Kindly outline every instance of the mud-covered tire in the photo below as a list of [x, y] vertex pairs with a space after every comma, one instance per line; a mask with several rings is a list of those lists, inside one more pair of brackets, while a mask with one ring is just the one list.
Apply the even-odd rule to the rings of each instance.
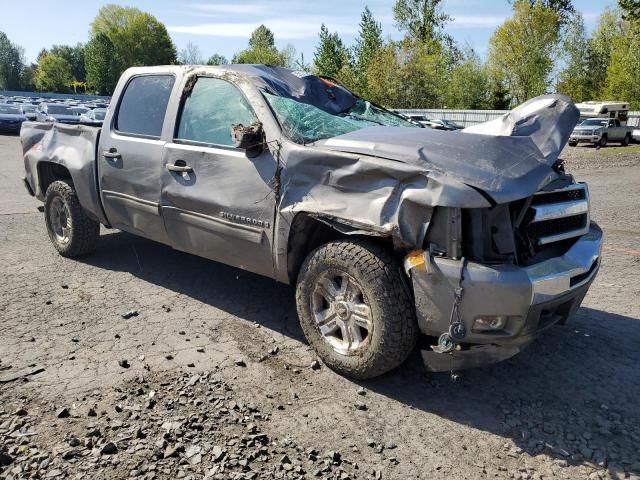
[[[88, 217], [80, 205], [74, 186], [70, 180], [58, 180], [50, 184], [45, 194], [44, 209], [45, 223], [49, 237], [53, 245], [62, 256], [72, 258], [87, 254], [94, 250], [99, 236], [100, 224]], [[63, 211], [64, 219], [60, 220], [59, 211]], [[63, 223], [67, 226], [60, 230], [59, 225]]]
[[621, 143], [621, 145], [625, 147], [628, 146], [631, 142], [631, 136], [628, 132]]
[[[298, 276], [296, 292], [297, 309], [303, 331], [308, 341], [327, 366], [346, 376], [359, 379], [372, 378], [394, 369], [404, 362], [414, 349], [418, 338], [418, 329], [413, 300], [403, 279], [399, 261], [383, 248], [365, 240], [340, 240], [320, 246], [309, 255], [303, 264]], [[328, 272], [340, 272], [354, 280], [361, 294], [360, 298], [369, 308], [372, 332], [367, 335], [368, 341], [356, 351], [348, 354], [339, 353], [321, 332], [315, 319], [313, 296], [318, 282]]]

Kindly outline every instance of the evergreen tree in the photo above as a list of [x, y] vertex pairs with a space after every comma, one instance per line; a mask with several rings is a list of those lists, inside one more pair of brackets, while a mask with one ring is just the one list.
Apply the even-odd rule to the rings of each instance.
[[320, 41], [315, 51], [314, 58], [314, 69], [317, 74], [337, 78], [339, 73], [345, 65], [349, 64], [350, 60], [349, 53], [342, 41], [337, 33], [330, 33], [327, 28], [323, 23], [320, 30], [319, 37]]
[[382, 28], [380, 24], [376, 22], [369, 8], [366, 6], [361, 16], [359, 34], [354, 49], [354, 81], [356, 89], [362, 96], [368, 97], [368, 84], [367, 77], [369, 67], [383, 45], [382, 32]]
[[209, 58], [206, 63], [208, 65], [225, 65], [229, 63], [227, 59], [227, 58], [222, 55], [215, 53], [217, 54], [214, 54], [210, 57]]

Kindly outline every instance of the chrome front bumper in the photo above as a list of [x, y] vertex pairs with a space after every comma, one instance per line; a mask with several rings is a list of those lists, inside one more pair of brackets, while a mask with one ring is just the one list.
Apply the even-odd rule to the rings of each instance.
[[599, 141], [601, 136], [600, 134], [591, 135], [577, 134], [572, 133], [569, 139], [569, 143], [595, 143]]
[[[475, 350], [475, 356], [456, 368], [464, 368], [490, 363], [512, 356], [532, 340], [543, 330], [557, 323], [564, 323], [578, 308], [599, 268], [603, 236], [599, 227], [592, 222], [588, 231], [563, 255], [526, 267], [511, 265], [484, 265], [468, 261], [464, 269], [463, 294], [459, 310], [461, 320], [465, 325], [467, 333], [462, 343], [471, 347], [467, 351]], [[417, 319], [422, 333], [436, 338], [448, 330], [455, 289], [458, 285], [461, 261], [444, 258], [432, 257], [423, 264], [409, 268], [415, 295]], [[481, 316], [508, 316], [504, 330], [490, 332], [477, 332], [473, 330], [475, 320]], [[446, 369], [450, 368], [450, 355], [424, 351], [422, 356], [435, 357], [436, 362], [447, 357]], [[429, 359], [425, 358], [428, 368], [435, 371], [439, 369], [429, 365]]]

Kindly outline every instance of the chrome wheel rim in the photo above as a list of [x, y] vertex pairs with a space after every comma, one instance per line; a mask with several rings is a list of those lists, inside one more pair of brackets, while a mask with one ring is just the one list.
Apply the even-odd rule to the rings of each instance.
[[311, 308], [316, 326], [325, 341], [338, 353], [344, 355], [352, 355], [360, 352], [369, 345], [373, 330], [373, 324], [371, 310], [360, 286], [354, 278], [344, 272], [328, 271], [322, 273], [317, 279], [311, 297]]
[[51, 202], [49, 209], [49, 224], [51, 229], [55, 236], [57, 241], [61, 243], [68, 243], [70, 239], [71, 217], [67, 204], [59, 197], [55, 197]]

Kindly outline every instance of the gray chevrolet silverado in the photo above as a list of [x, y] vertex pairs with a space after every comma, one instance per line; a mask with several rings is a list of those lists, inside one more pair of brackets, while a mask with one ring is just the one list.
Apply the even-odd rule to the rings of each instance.
[[255, 65], [215, 67], [175, 66], [130, 68], [122, 75], [102, 127], [26, 122], [21, 132], [26, 174], [24, 182], [28, 192], [44, 202], [45, 223], [51, 241], [60, 254], [69, 258], [87, 254], [97, 245], [100, 224], [154, 240], [184, 251], [295, 285], [298, 314], [305, 336], [326, 364], [347, 376], [368, 379], [400, 365], [419, 343], [426, 366], [430, 371], [447, 371], [488, 364], [515, 355], [545, 329], [566, 321], [577, 309], [599, 269], [602, 232], [589, 218], [589, 189], [566, 173], [558, 157], [580, 115], [566, 96], [538, 96], [496, 120], [454, 133], [424, 128], [360, 98], [333, 80], [283, 68]]

